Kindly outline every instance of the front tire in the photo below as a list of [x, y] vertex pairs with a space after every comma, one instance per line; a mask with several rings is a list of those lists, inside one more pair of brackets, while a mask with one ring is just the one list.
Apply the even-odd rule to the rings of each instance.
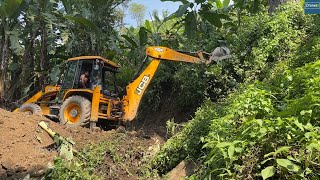
[[81, 96], [79, 96], [75, 95], [68, 98], [64, 101], [60, 109], [59, 114], [60, 124], [65, 124], [70, 127], [79, 126], [86, 126], [90, 122], [91, 110], [91, 102], [87, 99]]
[[31, 115], [38, 115], [42, 116], [43, 115], [41, 107], [39, 105], [32, 103], [27, 103], [29, 104], [24, 104], [19, 108], [19, 112], [25, 112]]

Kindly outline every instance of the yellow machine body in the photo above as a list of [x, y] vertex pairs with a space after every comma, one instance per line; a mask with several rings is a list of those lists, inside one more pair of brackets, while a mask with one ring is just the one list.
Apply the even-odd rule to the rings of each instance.
[[[188, 55], [188, 54], [175, 51], [169, 48], [158, 46], [151, 46], [146, 49], [146, 57], [152, 59], [148, 66], [143, 70], [141, 70], [133, 81], [129, 83], [125, 89], [125, 94], [121, 97], [111, 97], [103, 93], [103, 89], [99, 86], [89, 89], [80, 88], [64, 89], [62, 85], [48, 86], [47, 85], [43, 91], [37, 93], [23, 104], [34, 103], [39, 105], [44, 115], [50, 116], [52, 114], [50, 108], [53, 106], [61, 106], [70, 96], [79, 96], [84, 97], [90, 101], [91, 103], [90, 122], [96, 122], [100, 119], [130, 121], [135, 118], [142, 98], [157, 70], [161, 61], [165, 60], [172, 61], [195, 63], [211, 63], [203, 57], [202, 51], [197, 52], [196, 56]], [[68, 59], [69, 62], [74, 61], [89, 61], [96, 62], [101, 61], [104, 65], [116, 69], [121, 67], [110, 60], [97, 56], [82, 56]], [[19, 109], [14, 110], [19, 112]]]

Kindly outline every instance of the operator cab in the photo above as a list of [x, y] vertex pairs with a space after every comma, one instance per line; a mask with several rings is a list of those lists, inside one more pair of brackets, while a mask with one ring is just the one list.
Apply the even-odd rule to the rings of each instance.
[[99, 86], [101, 90], [101, 93], [107, 96], [112, 96], [118, 93], [116, 86], [116, 78], [115, 74], [117, 73], [120, 66], [113, 62], [99, 56], [80, 56], [82, 57], [69, 58], [65, 67], [64, 75], [61, 87], [61, 90], [82, 89], [93, 90], [95, 86]]

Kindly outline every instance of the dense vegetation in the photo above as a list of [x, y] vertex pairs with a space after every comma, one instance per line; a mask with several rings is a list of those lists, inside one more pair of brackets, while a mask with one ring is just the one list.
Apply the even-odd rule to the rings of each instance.
[[116, 31], [115, 26], [121, 26], [122, 17], [120, 6], [125, 0], [102, 0], [90, 1], [81, 0], [79, 1], [69, 0], [0, 0], [0, 50], [1, 54], [0, 59], [0, 96], [10, 101], [14, 101], [23, 97], [29, 92], [35, 90], [39, 90], [44, 84], [48, 83], [47, 77], [52, 71], [51, 78], [52, 81], [56, 83], [59, 72], [55, 67], [67, 58], [82, 55], [108, 55], [112, 50], [113, 45], [112, 36]]
[[[181, 160], [190, 159], [202, 164], [197, 173], [190, 178], [217, 177], [224, 179], [255, 179], [262, 176], [264, 180], [272, 176], [278, 179], [288, 179], [315, 178], [319, 176], [319, 167], [318, 160], [320, 147], [318, 141], [320, 133], [318, 120], [319, 82], [318, 78], [319, 68], [319, 45], [317, 27], [318, 16], [304, 16], [302, 7], [298, 4], [288, 4], [280, 7], [271, 17], [267, 11], [251, 16], [243, 17], [242, 24], [244, 28], [229, 41], [235, 56], [232, 61], [222, 65], [222, 69], [229, 64], [233, 64], [234, 72], [228, 74], [234, 77], [239, 84], [237, 90], [215, 103], [208, 100], [197, 111], [194, 119], [187, 123], [183, 130], [170, 139], [154, 159], [152, 165], [162, 173], [166, 172], [177, 165]], [[305, 65], [306, 61], [311, 63]]]

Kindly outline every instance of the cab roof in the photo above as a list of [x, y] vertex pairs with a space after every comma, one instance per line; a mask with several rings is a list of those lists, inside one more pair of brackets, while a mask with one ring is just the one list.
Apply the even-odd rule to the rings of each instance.
[[98, 59], [101, 60], [107, 64], [115, 68], [119, 68], [120, 66], [116, 63], [110, 60], [104, 58], [100, 56], [78, 56], [80, 57], [69, 58], [68, 61], [84, 60], [94, 60]]

